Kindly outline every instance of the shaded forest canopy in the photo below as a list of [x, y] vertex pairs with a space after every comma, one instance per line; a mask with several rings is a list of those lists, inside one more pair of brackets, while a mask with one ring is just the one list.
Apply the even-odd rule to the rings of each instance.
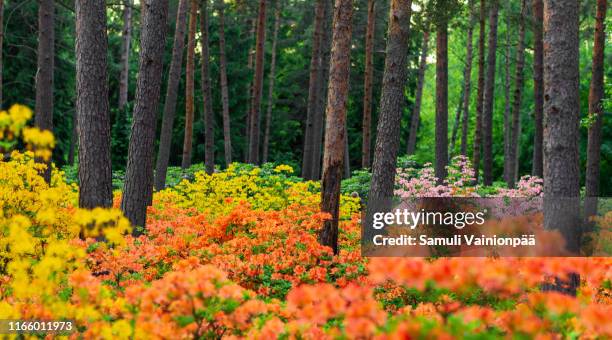
[[[297, 169], [301, 168], [309, 89], [309, 71], [315, 16], [315, 1], [279, 0], [280, 10], [272, 116], [269, 143], [269, 161], [291, 165]], [[256, 69], [248, 66], [254, 53], [255, 37], [253, 30], [258, 10], [258, 1], [225, 1], [225, 30], [229, 108], [231, 115], [232, 146], [235, 161], [244, 161], [248, 152], [247, 117], [251, 98], [249, 88]], [[4, 1], [3, 16], [3, 108], [15, 102], [36, 107], [35, 81], [37, 68], [38, 1]], [[60, 166], [70, 163], [76, 140], [73, 135], [76, 94], [75, 62], [75, 12], [70, 1], [56, 1], [54, 27], [55, 34], [53, 131], [58, 141], [53, 160]], [[504, 134], [505, 88], [508, 78], [514, 89], [519, 34], [520, 0], [499, 3], [498, 38], [493, 104], [493, 176], [496, 181], [502, 181], [504, 169]], [[368, 10], [368, 0], [355, 0], [353, 4], [353, 29], [351, 41], [350, 87], [347, 105], [347, 126], [350, 170], [362, 168], [362, 121], [364, 89], [366, 29]], [[112, 157], [114, 170], [125, 169], [130, 127], [129, 115], [118, 107], [124, 6], [117, 2], [107, 2], [109, 103], [111, 115]], [[470, 3], [464, 1], [451, 12], [448, 29], [448, 119], [450, 140], [456, 111], [461, 105], [466, 61], [467, 31], [471, 23]], [[531, 173], [534, 135], [533, 46], [533, 8], [528, 0], [526, 14], [524, 84], [520, 113], [521, 128], [519, 137], [518, 176]], [[580, 169], [586, 168], [589, 83], [591, 79], [595, 9], [592, 2], [582, 2], [580, 6], [579, 38], [580, 102]], [[420, 54], [425, 28], [435, 33], [428, 25], [427, 5], [414, 0], [409, 37], [408, 72], [401, 124], [400, 156], [405, 154], [415, 98]], [[436, 92], [435, 39], [430, 39], [415, 157], [418, 163], [434, 162]], [[219, 16], [213, 1], [209, 6], [209, 32], [210, 74], [214, 120], [215, 165], [224, 165], [219, 49]], [[389, 2], [378, 0], [375, 6], [375, 28], [373, 41], [372, 146], [376, 138], [376, 127], [384, 67]], [[609, 104], [605, 109], [602, 133], [600, 191], [601, 196], [612, 196], [612, 130]], [[172, 133], [170, 165], [180, 165], [183, 146], [185, 117], [185, 52], [178, 91], [175, 120]], [[141, 11], [140, 3], [133, 4], [131, 46], [129, 59], [128, 112], [133, 109], [140, 47]], [[200, 88], [201, 72], [195, 71], [195, 106], [193, 163], [204, 162], [204, 143], [203, 94]], [[267, 5], [261, 126], [263, 132], [272, 52], [272, 39], [275, 22], [274, 10], [276, 1], [270, 0]], [[474, 128], [476, 121], [478, 62], [478, 23], [474, 27], [469, 118], [468, 155], [472, 154]], [[166, 89], [176, 23], [178, 0], [170, 0], [169, 5], [166, 45], [163, 61], [162, 95]], [[609, 98], [612, 51], [606, 49], [604, 68], [606, 92]], [[198, 45], [201, 32], [198, 25], [195, 70], [200, 70], [202, 48]], [[460, 151], [461, 130], [450, 154], [457, 155]], [[163, 97], [158, 116], [158, 139], [161, 126]], [[584, 181], [585, 172], [581, 171], [581, 185]], [[477, 16], [478, 3], [472, 5]], [[325, 19], [331, 22], [331, 14]]]

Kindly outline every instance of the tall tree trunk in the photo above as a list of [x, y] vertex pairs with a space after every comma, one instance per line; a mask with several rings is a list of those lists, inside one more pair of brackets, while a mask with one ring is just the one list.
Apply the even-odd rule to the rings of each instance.
[[482, 139], [482, 134], [483, 112], [485, 76], [486, 71], [485, 58], [485, 40], [486, 30], [485, 19], [486, 7], [485, 0], [480, 0], [479, 31], [479, 39], [478, 44], [479, 48], [478, 65], [477, 103], [476, 107], [477, 111], [476, 120], [476, 124], [474, 133], [473, 156], [472, 161], [475, 172], [476, 183], [478, 180], [481, 157]]
[[448, 24], [446, 20], [440, 19], [442, 22], [437, 23], [436, 52], [436, 102], [435, 135], [435, 174], [440, 184], [445, 179], [447, 173], [446, 168], [448, 161], [448, 39]]
[[[139, 67], [132, 128], [128, 152], [128, 157], [121, 209], [134, 226], [145, 226], [146, 218], [146, 209], [152, 195], [153, 177], [153, 158], [157, 116], [161, 86], [163, 67], [163, 58], [166, 35], [166, 27], [168, 12], [168, 0], [142, 1], [142, 20], [141, 27]], [[138, 234], [140, 229], [135, 229], [133, 233]]]
[[467, 151], [469, 120], [471, 89], [472, 62], [473, 60], [473, 42], [474, 20], [474, 8], [473, 0], [468, 1], [470, 16], [470, 22], [468, 28], [467, 37], [466, 68], [464, 76], [464, 86], [463, 109], [462, 128], [461, 149], [460, 154], [467, 157]]
[[600, 162], [601, 134], [604, 110], [603, 112], [602, 102], [604, 95], [604, 58], [605, 36], [605, 22], [607, 6], [607, 0], [598, 0], [597, 4], [594, 43], [592, 62], [592, 75], [589, 94], [589, 114], [596, 115], [594, 123], [589, 127], [588, 134], [587, 159], [586, 178], [585, 185], [586, 189], [585, 214], [587, 217], [593, 215], [597, 212], [597, 201], [596, 197], [599, 196]]
[[[40, 0], [38, 11], [38, 38], [37, 61], [36, 86], [36, 98], [35, 121], [36, 126], [42, 130], [48, 130], [53, 132], [53, 108], [54, 104], [53, 100], [54, 82], [54, 44], [55, 40], [54, 27], [54, 0]], [[51, 160], [48, 160], [46, 169], [43, 176], [47, 182], [50, 182], [51, 176]]]
[[400, 0], [392, 0], [390, 7], [385, 64], [383, 79], [373, 165], [371, 184], [368, 196], [368, 200], [364, 238], [370, 235], [374, 212], [387, 211], [391, 208], [391, 202], [393, 195], [397, 158], [401, 135], [400, 123], [402, 112], [401, 108], [405, 105], [405, 98], [404, 91], [407, 78], [408, 47], [411, 10], [412, 1]]
[[176, 110], [176, 104], [181, 73], [184, 47], [185, 45], [185, 35], [187, 19], [188, 0], [179, 0], [177, 12], [171, 63], [169, 69], [166, 94], [160, 136], [159, 147], [156, 164], [155, 179], [155, 188], [160, 191], [165, 187], [166, 175], [170, 154], [174, 121]]
[[520, 119], [520, 112], [522, 100], [523, 82], [524, 78], [525, 46], [525, 22], [526, 0], [521, 0], [521, 13], [519, 19], [519, 38], [517, 52], [517, 58], [516, 69], [514, 98], [512, 110], [512, 137], [509, 150], [510, 152], [510, 159], [509, 170], [511, 171], [508, 184], [511, 189], [515, 186], [515, 182], [518, 176], [517, 171], [517, 159], [519, 156]]
[[504, 157], [503, 180], [509, 185], [511, 180], [510, 178], [512, 171], [510, 167], [512, 163], [511, 158], [510, 148], [512, 136], [511, 115], [511, 104], [510, 97], [511, 87], [510, 64], [511, 55], [510, 38], [510, 5], [508, 1], [506, 4], [506, 22], [504, 64], [503, 73], [504, 71], [504, 106], [504, 124], [503, 128], [504, 134]]
[[313, 156], [314, 146], [314, 123], [317, 105], [318, 96], [319, 92], [318, 85], [320, 85], [319, 78], [321, 74], [320, 70], [321, 66], [321, 43], [323, 34], [325, 13], [325, 0], [317, 0], [315, 7], [315, 16], [313, 26], [314, 26], [312, 42], [312, 50], [309, 73], [309, 90], [307, 106], [307, 115], [304, 136], [304, 145], [302, 167], [302, 176], [306, 179], [313, 179], [316, 177], [313, 171], [313, 162], [315, 161]]
[[544, 18], [543, 13], [543, 0], [533, 0], [533, 28], [534, 50], [533, 64], [534, 112], [535, 127], [533, 147], [532, 170], [532, 175], [543, 178], [543, 110], [544, 100], [543, 96], [544, 92], [543, 77], [543, 22]]
[[262, 162], [265, 163], [269, 161], [269, 151], [270, 129], [271, 126], [274, 95], [274, 88], [276, 65], [276, 54], [278, 34], [280, 23], [280, 14], [281, 8], [280, 4], [281, 0], [276, 0], [275, 9], [275, 15], [274, 28], [272, 40], [272, 49], [270, 66], [269, 77], [268, 96], [266, 116], [264, 136]]
[[128, 101], [129, 83], [129, 59], [131, 47], [132, 31], [132, 12], [133, 0], [124, 0], [123, 19], [122, 41], [121, 50], [121, 56], [120, 60], [121, 68], [119, 88], [119, 100], [118, 104], [120, 109], [124, 109]]
[[3, 60], [1, 51], [3, 50], [4, 25], [3, 16], [4, 4], [4, 0], [0, 0], [0, 109], [2, 109], [3, 105], [3, 76], [2, 72], [3, 66]]
[[217, 3], [219, 22], [219, 53], [220, 79], [222, 103], [223, 117], [224, 154], [226, 166], [229, 166], [232, 162], [232, 156], [231, 133], [230, 124], [229, 101], [227, 71], [227, 66], [225, 50], [224, 9], [224, 4], [223, 0], [218, 0]]
[[412, 113], [408, 140], [407, 145], [407, 155], [413, 155], [416, 150], [416, 144], [418, 131], [418, 127], [420, 123], [420, 114], [425, 75], [427, 64], [427, 59], [429, 39], [429, 31], [425, 29], [423, 36], [420, 60], [417, 78], [417, 86], [415, 96], [415, 102]]
[[321, 175], [323, 140], [323, 136], [325, 121], [325, 111], [327, 91], [327, 87], [329, 75], [329, 65], [331, 49], [331, 32], [333, 16], [333, 0], [325, 0], [324, 18], [325, 18], [320, 50], [321, 60], [321, 65], [319, 70], [318, 83], [317, 87], [318, 89], [317, 102], [313, 119], [313, 130], [312, 137], [313, 141], [312, 154], [312, 170], [313, 180], [319, 180]]
[[186, 68], [186, 82], [185, 105], [185, 125], [182, 161], [181, 165], [184, 170], [191, 166], [191, 162], [193, 139], [194, 104], [195, 62], [195, 38], [197, 23], [197, 13], [198, 5], [196, 0], [191, 0], [190, 7], [188, 33], [188, 38]]
[[[250, 130], [252, 122], [252, 105], [253, 99], [254, 81], [254, 77], [249, 81], [248, 88], [248, 96], [246, 118], [245, 135], [245, 139], [247, 144], [244, 153], [244, 162], [249, 163], [250, 142]], [[253, 71], [254, 58], [255, 52], [256, 43], [257, 19], [250, 19], [249, 42], [247, 69], [251, 72]]]
[[206, 172], [211, 175], [214, 171], [214, 163], [215, 159], [214, 154], [214, 113], [212, 107], [212, 100], [209, 63], [210, 58], [209, 45], [209, 25], [208, 6], [209, 0], [202, 0], [201, 3], [200, 15], [201, 33], [201, 46], [202, 50], [201, 59], [201, 84], [204, 101], [203, 107], [205, 131], [205, 162]]
[[332, 218], [325, 221], [319, 235], [319, 240], [322, 245], [331, 247], [334, 253], [338, 255], [338, 227], [340, 196], [340, 186], [343, 168], [343, 159], [345, 144], [346, 107], [348, 96], [350, 69], [350, 61], [352, 26], [353, 0], [336, 0], [335, 6], [330, 71], [329, 89], [327, 102], [326, 115], [325, 147], [323, 161], [323, 172], [321, 186], [321, 210], [330, 214]]
[[255, 70], [253, 92], [253, 98], [251, 108], [251, 116], [249, 140], [249, 162], [253, 164], [259, 164], [259, 159], [260, 123], [261, 103], [263, 84], [264, 62], [264, 49], [266, 25], [266, 0], [260, 0], [258, 14], [257, 32], [256, 41]]
[[104, 0], [77, 0], [75, 4], [76, 22], [76, 71], [77, 91], [76, 107], [79, 136], [79, 166], [78, 173], [80, 186], [79, 197], [79, 206], [83, 208], [108, 207], [112, 206], [112, 184], [110, 142], [110, 123], [108, 97], [106, 13], [106, 5]]
[[373, 67], [373, 51], [375, 28], [375, 0], [368, 0], [368, 9], [366, 33], [365, 52], [365, 64], [364, 87], [363, 112], [363, 122], [362, 126], [363, 130], [362, 145], [362, 168], [370, 168], [371, 129], [372, 93]]
[[492, 185], [493, 181], [493, 156], [492, 152], [493, 140], [492, 134], [493, 130], [492, 124], [495, 83], [496, 58], [497, 42], [498, 8], [498, 0], [492, 0], [490, 8], [489, 25], [490, 29], [488, 39], [487, 75], [485, 85], [483, 109], [483, 173], [483, 181], [484, 185]]
[[567, 249], [577, 252], [580, 245], [579, 196], [580, 192], [579, 159], [579, 50], [578, 32], [579, 28], [579, 9], [578, 2], [573, 0], [544, 0], [544, 9], [544, 135], [544, 225], [546, 229], [558, 229], [565, 238]]
[[[456, 144], [456, 141], [460, 122], [462, 118], [463, 103], [465, 95], [465, 80], [461, 88], [460, 97], [457, 103], [457, 107], [455, 111], [455, 115], [453, 124], [452, 128], [450, 146], [448, 150], [448, 159], [449, 163], [452, 158]], [[465, 74], [465, 67], [464, 69], [464, 76]]]

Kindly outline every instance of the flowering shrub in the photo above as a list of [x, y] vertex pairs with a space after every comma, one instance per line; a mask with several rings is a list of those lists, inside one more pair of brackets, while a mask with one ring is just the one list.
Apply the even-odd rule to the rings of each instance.
[[[66, 184], [61, 173], [55, 170], [49, 185], [39, 175], [46, 165], [34, 162], [38, 156], [31, 151], [12, 151], [10, 158], [0, 163], [0, 319], [75, 319], [78, 328], [71, 338], [169, 339], [180, 338], [254, 338], [267, 339], [283, 337], [313, 339], [350, 338], [400, 338], [525, 337], [554, 338], [563, 337], [612, 338], [612, 330], [607, 319], [612, 311], [612, 260], [607, 258], [571, 259], [541, 258], [455, 258], [439, 259], [409, 258], [375, 258], [368, 260], [360, 256], [359, 201], [349, 197], [342, 198], [339, 256], [317, 243], [317, 232], [327, 215], [319, 211], [318, 184], [294, 179], [288, 166], [264, 169], [237, 165], [211, 175], [197, 173], [193, 181], [186, 180], [175, 187], [156, 193], [148, 213], [146, 234], [133, 238], [129, 225], [116, 208], [89, 211], [76, 208], [78, 187]], [[427, 166], [410, 176], [398, 175], [399, 191], [420, 195], [478, 195], [471, 183], [468, 162], [459, 160], [449, 167], [449, 181], [439, 187]], [[538, 288], [550, 276], [562, 277], [577, 272], [582, 280], [576, 297], [540, 292]], [[26, 122], [20, 120], [25, 110], [13, 117], [7, 113], [0, 114], [0, 127], [5, 135], [20, 136]], [[504, 196], [540, 195], [541, 181], [527, 177], [514, 191], [498, 189]], [[598, 220], [601, 228], [611, 228], [612, 214]], [[7, 152], [18, 144], [4, 144]], [[49, 140], [31, 143], [40, 147]]]

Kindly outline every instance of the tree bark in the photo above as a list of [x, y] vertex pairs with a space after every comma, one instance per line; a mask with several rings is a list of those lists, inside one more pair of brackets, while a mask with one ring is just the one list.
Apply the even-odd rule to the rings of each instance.
[[591, 216], [597, 213], [597, 201], [596, 197], [599, 196], [600, 164], [601, 134], [604, 110], [603, 112], [602, 102], [604, 95], [604, 72], [605, 22], [607, 6], [607, 0], [598, 0], [597, 4], [594, 43], [592, 62], [592, 72], [589, 95], [589, 114], [595, 115], [595, 120], [588, 130], [587, 161], [585, 187], [586, 191], [585, 212], [585, 216]]
[[322, 245], [332, 248], [334, 254], [338, 254], [338, 227], [340, 196], [340, 185], [342, 177], [345, 142], [346, 107], [348, 96], [350, 69], [353, 0], [336, 0], [335, 6], [330, 69], [329, 91], [327, 100], [326, 117], [325, 145], [323, 161], [323, 172], [321, 186], [321, 211], [331, 214], [330, 219], [325, 221], [319, 235], [319, 240]]
[[411, 1], [401, 0], [392, 0], [390, 7], [385, 64], [383, 79], [373, 165], [371, 185], [369, 190], [365, 224], [365, 237], [370, 235], [374, 212], [390, 209], [393, 196], [397, 157], [401, 135], [400, 124], [402, 112], [402, 108], [405, 104], [404, 90], [407, 79], [407, 59], [411, 10]]
[[[35, 125], [42, 130], [48, 130], [53, 132], [54, 80], [54, 59], [55, 55], [54, 50], [55, 37], [54, 30], [54, 0], [40, 0], [38, 11], [38, 41], [37, 58], [36, 91]], [[46, 181], [50, 183], [51, 175], [51, 160], [48, 160], [46, 169], [43, 174]]]
[[511, 173], [510, 167], [512, 163], [511, 160], [510, 148], [513, 130], [512, 132], [511, 117], [511, 104], [510, 97], [511, 87], [510, 64], [511, 53], [510, 42], [510, 5], [507, 1], [506, 6], [506, 39], [505, 43], [504, 64], [503, 73], [504, 71], [504, 105], [504, 124], [503, 128], [504, 134], [504, 158], [503, 179], [509, 186]]
[[492, 126], [493, 106], [494, 99], [496, 62], [497, 38], [498, 10], [498, 0], [492, 0], [491, 5], [489, 19], [489, 25], [490, 29], [488, 39], [487, 75], [486, 77], [483, 108], [483, 172], [483, 185], [490, 186], [493, 182], [493, 156], [492, 152], [493, 138], [492, 134], [493, 130]]
[[418, 131], [418, 127], [420, 123], [420, 114], [424, 84], [425, 74], [427, 66], [427, 59], [429, 39], [429, 30], [424, 30], [423, 39], [421, 49], [421, 53], [417, 79], [417, 86], [415, 96], [415, 102], [412, 113], [409, 133], [409, 137], [407, 145], [407, 154], [412, 155], [416, 152], [416, 144]]
[[543, 36], [543, 0], [533, 0], [533, 14], [534, 18], [533, 28], [534, 50], [533, 62], [534, 114], [535, 126], [533, 147], [532, 170], [532, 175], [542, 178], [543, 174], [543, 99], [544, 88], [543, 83]]
[[464, 85], [463, 108], [462, 128], [461, 149], [460, 154], [467, 157], [467, 148], [468, 138], [467, 138], [469, 126], [470, 99], [471, 95], [471, 78], [472, 72], [473, 50], [474, 13], [473, 0], [470, 0], [468, 4], [470, 15], [470, 22], [468, 28], [467, 37], [466, 68], [464, 76]]
[[278, 34], [280, 23], [280, 11], [281, 9], [280, 4], [281, 0], [276, 0], [275, 9], [275, 15], [274, 28], [272, 40], [272, 49], [270, 66], [269, 77], [268, 96], [266, 116], [264, 138], [262, 162], [265, 163], [269, 161], [269, 150], [270, 130], [272, 118], [272, 112], [274, 104], [274, 88], [276, 65], [276, 54]]
[[485, 77], [486, 70], [485, 59], [485, 36], [486, 32], [485, 17], [486, 9], [485, 0], [481, 0], [480, 3], [479, 28], [479, 39], [478, 44], [479, 48], [478, 67], [477, 101], [476, 110], [477, 108], [476, 124], [474, 133], [473, 156], [472, 163], [475, 170], [475, 176], [476, 182], [478, 182], [481, 157], [482, 139], [483, 110]]
[[375, 28], [375, 0], [368, 0], [368, 9], [366, 33], [365, 52], [365, 64], [364, 87], [363, 112], [363, 121], [362, 126], [363, 130], [362, 135], [362, 168], [370, 168], [371, 129], [372, 95], [373, 67], [373, 51]]
[[319, 180], [321, 175], [323, 140], [323, 136], [325, 121], [325, 111], [327, 91], [327, 87], [329, 75], [329, 65], [331, 49], [331, 32], [333, 15], [332, 0], [325, 0], [324, 19], [324, 25], [320, 51], [321, 57], [321, 65], [319, 71], [318, 82], [317, 89], [318, 87], [317, 103], [314, 115], [313, 124], [312, 172], [313, 176], [313, 180]]
[[519, 19], [519, 38], [517, 52], [517, 57], [515, 83], [514, 100], [512, 110], [512, 136], [509, 150], [510, 152], [509, 158], [510, 158], [508, 184], [510, 188], [514, 187], [518, 176], [517, 171], [517, 159], [519, 156], [520, 118], [520, 112], [522, 100], [523, 83], [524, 79], [525, 47], [525, 22], [526, 0], [521, 0], [521, 13]]
[[101, 0], [94, 1], [77, 0], [75, 4], [76, 22], [76, 69], [77, 91], [76, 107], [79, 136], [79, 166], [78, 173], [80, 186], [79, 197], [79, 206], [83, 208], [108, 207], [112, 206], [112, 184], [110, 142], [110, 123], [108, 97], [107, 55], [106, 10], [105, 2]]
[[259, 164], [260, 141], [260, 125], [261, 103], [263, 84], [264, 62], [264, 48], [266, 25], [266, 0], [260, 0], [259, 5], [256, 42], [255, 69], [253, 88], [253, 98], [251, 108], [251, 115], [249, 141], [249, 162], [253, 164]]
[[205, 136], [205, 166], [207, 174], [212, 174], [214, 171], [214, 113], [212, 107], [212, 100], [209, 63], [210, 58], [209, 45], [209, 25], [208, 6], [209, 0], [202, 0], [200, 12], [201, 36], [202, 59], [201, 64], [201, 84], [204, 101], [203, 110], [204, 114]]
[[[146, 209], [152, 195], [153, 177], [153, 160], [156, 126], [156, 118], [158, 110], [163, 68], [163, 58], [166, 35], [166, 27], [168, 12], [168, 0], [142, 1], [141, 44], [140, 48], [139, 67], [132, 128], [128, 152], [128, 157], [121, 209], [133, 225], [144, 227], [146, 220]], [[141, 230], [135, 229], [133, 234], [139, 234]]]
[[314, 123], [317, 105], [318, 96], [319, 92], [318, 85], [320, 85], [319, 78], [321, 74], [320, 70], [321, 66], [321, 44], [323, 33], [325, 13], [325, 0], [317, 0], [315, 7], [315, 16], [313, 26], [314, 26], [312, 42], [312, 51], [309, 72], [309, 92], [308, 96], [306, 125], [304, 135], [304, 146], [302, 166], [302, 176], [306, 179], [313, 179], [317, 176], [313, 173], [314, 151]]
[[435, 142], [435, 175], [438, 179], [438, 183], [442, 183], [445, 178], [447, 173], [446, 168], [448, 161], [448, 23], [441, 19], [444, 22], [437, 23], [436, 52], [436, 109]]
[[165, 99], [161, 130], [160, 135], [159, 147], [156, 164], [155, 179], [155, 189], [160, 190], [165, 188], [166, 175], [170, 154], [172, 138], [172, 133], [176, 109], [176, 104], [181, 73], [182, 65], [183, 53], [185, 45], [185, 35], [187, 18], [188, 0], [179, 0], [176, 21], [172, 57], [168, 75], [167, 88]]
[[[455, 111], [455, 115], [451, 133], [451, 137], [450, 146], [448, 150], [448, 159], [449, 163], [452, 158], [456, 144], [456, 141], [459, 128], [460, 121], [462, 120], [462, 116], [463, 104], [465, 93], [465, 80], [461, 88], [460, 97]], [[465, 67], [464, 69], [464, 76], [465, 74]]]
[[3, 15], [4, 5], [4, 0], [0, 0], [0, 110], [3, 106], [3, 76], [2, 72], [3, 66], [3, 61], [2, 54], [1, 52], [3, 47], [4, 27]]
[[194, 105], [195, 79], [194, 81], [195, 71], [195, 33], [196, 35], [198, 5], [196, 0], [191, 0], [190, 7], [188, 31], [188, 38], [186, 68], [186, 81], [185, 104], [185, 124], [183, 150], [181, 167], [184, 169], [190, 168], [191, 164], [193, 137]]
[[544, 146], [544, 225], [546, 229], [558, 229], [565, 238], [567, 250], [578, 251], [580, 246], [579, 203], [580, 186], [579, 181], [579, 87], [579, 42], [578, 38], [579, 22], [579, 9], [578, 2], [573, 0], [544, 0]]
[[229, 166], [232, 162], [232, 152], [231, 137], [230, 120], [229, 103], [226, 56], [225, 52], [224, 11], [224, 5], [223, 0], [218, 0], [217, 4], [219, 21], [219, 53], [220, 75], [221, 95], [222, 99], [223, 121], [224, 151], [224, 155], [226, 166]]
[[124, 0], [123, 19], [122, 41], [121, 50], [121, 56], [120, 60], [121, 68], [119, 88], [119, 100], [118, 104], [120, 109], [124, 109], [128, 101], [129, 85], [129, 58], [131, 49], [132, 29], [132, 12], [133, 0]]

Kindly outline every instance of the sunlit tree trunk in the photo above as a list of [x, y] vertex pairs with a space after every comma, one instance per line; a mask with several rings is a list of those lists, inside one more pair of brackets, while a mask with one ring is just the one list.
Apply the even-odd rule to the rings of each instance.
[[188, 38], [186, 68], [186, 81], [185, 104], [185, 123], [182, 162], [181, 165], [183, 169], [188, 169], [191, 165], [193, 138], [194, 104], [194, 92], [195, 83], [194, 79], [195, 71], [195, 38], [197, 23], [197, 19], [198, 5], [196, 0], [191, 0], [190, 7], [188, 31]]
[[373, 51], [375, 28], [375, 0], [368, 0], [368, 11], [366, 32], [365, 53], [365, 63], [364, 86], [362, 136], [362, 168], [370, 168], [371, 133], [372, 93], [373, 69]]
[[79, 183], [79, 206], [83, 208], [108, 207], [112, 206], [112, 184], [110, 142], [110, 123], [108, 97], [107, 52], [106, 3], [102, 0], [77, 0], [75, 4], [76, 24], [76, 80], [77, 84], [76, 95], [76, 107], [79, 136], [79, 167], [78, 171]]
[[[128, 156], [121, 208], [125, 215], [134, 226], [145, 227], [146, 217], [146, 209], [151, 199], [153, 186], [153, 161], [157, 114], [160, 96], [163, 67], [163, 58], [166, 35], [166, 26], [168, 14], [168, 0], [142, 1], [142, 15], [140, 45], [139, 67], [132, 127], [128, 151]], [[134, 229], [134, 234], [140, 234], [140, 229]]]
[[[54, 83], [54, 65], [55, 51], [54, 46], [55, 42], [54, 25], [54, 0], [39, 0], [38, 17], [38, 38], [37, 61], [36, 84], [36, 97], [35, 124], [39, 129], [53, 131]], [[50, 183], [51, 175], [51, 161], [47, 162], [47, 168], [43, 175], [46, 181]]]
[[274, 28], [272, 40], [272, 49], [270, 67], [269, 75], [268, 96], [266, 116], [264, 136], [262, 163], [268, 162], [269, 158], [270, 129], [272, 120], [272, 112], [274, 104], [274, 89], [276, 65], [276, 54], [278, 34], [280, 23], [281, 6], [280, 5], [281, 0], [276, 0], [275, 9], [275, 15]]
[[214, 171], [214, 163], [215, 159], [214, 152], [214, 113], [212, 107], [212, 100], [209, 62], [210, 58], [209, 45], [209, 23], [208, 8], [209, 0], [202, 0], [200, 5], [201, 45], [202, 50], [201, 55], [201, 87], [204, 100], [203, 107], [205, 131], [205, 166], [207, 174], [212, 174]]
[[120, 109], [124, 109], [128, 101], [129, 83], [129, 59], [131, 46], [132, 32], [132, 12], [133, 0], [125, 0], [123, 3], [123, 20], [122, 39], [120, 63], [121, 67], [119, 87], [119, 100], [118, 104]]
[[427, 59], [429, 40], [429, 31], [425, 29], [423, 36], [420, 60], [417, 78], [417, 86], [415, 96], [415, 103], [412, 112], [411, 121], [407, 146], [407, 154], [410, 155], [414, 154], [416, 150], [416, 144], [418, 132], [418, 127], [420, 123], [420, 114], [425, 75], [427, 64]]
[[464, 78], [464, 86], [463, 109], [462, 127], [461, 150], [461, 154], [467, 157], [469, 121], [470, 111], [471, 83], [473, 52], [473, 42], [474, 20], [474, 7], [473, 0], [470, 0], [468, 4], [470, 15], [470, 22], [468, 27], [467, 38], [466, 67]]
[[494, 96], [495, 96], [495, 80], [497, 44], [498, 8], [498, 0], [491, 1], [489, 17], [489, 27], [488, 46], [487, 69], [483, 107], [483, 170], [483, 181], [484, 185], [492, 185], [493, 181], [493, 155], [492, 151], [493, 141], [493, 128], [492, 124]]
[[229, 100], [228, 88], [226, 55], [225, 51], [224, 12], [224, 5], [223, 0], [218, 0], [217, 4], [219, 23], [219, 60], [221, 93], [222, 101], [223, 119], [224, 155], [226, 166], [229, 166], [232, 162], [232, 153], [231, 134], [230, 123]]
[[253, 164], [259, 164], [260, 127], [261, 103], [263, 84], [264, 62], [264, 49], [266, 25], [266, 0], [260, 0], [259, 4], [257, 30], [256, 41], [255, 70], [253, 88], [253, 97], [251, 105], [251, 115], [249, 139], [249, 162]]
[[436, 41], [436, 107], [435, 130], [435, 175], [440, 183], [445, 179], [447, 173], [446, 168], [448, 161], [448, 21], [441, 19], [437, 24]]
[[596, 197], [599, 196], [600, 164], [601, 134], [604, 110], [603, 112], [602, 102], [604, 95], [604, 70], [605, 22], [607, 6], [607, 0], [597, 0], [597, 6], [592, 63], [592, 75], [589, 94], [589, 114], [595, 115], [595, 119], [588, 132], [587, 161], [585, 188], [586, 189], [585, 214], [587, 217], [593, 215], [597, 212], [597, 201]]
[[336, 0], [334, 15], [334, 21], [330, 69], [329, 90], [327, 102], [326, 115], [325, 145], [323, 161], [323, 170], [321, 186], [321, 211], [329, 213], [331, 218], [325, 221], [319, 235], [319, 240], [322, 245], [332, 248], [334, 254], [338, 254], [338, 227], [340, 196], [340, 186], [342, 177], [345, 142], [346, 106], [348, 98], [352, 25], [353, 0]]
[[167, 85], [160, 136], [159, 147], [156, 164], [155, 179], [155, 189], [160, 190], [165, 187], [166, 175], [170, 154], [174, 121], [176, 110], [176, 104], [181, 73], [183, 54], [185, 43], [185, 35], [187, 19], [188, 0], [179, 0], [177, 12], [171, 63], [169, 69]]

